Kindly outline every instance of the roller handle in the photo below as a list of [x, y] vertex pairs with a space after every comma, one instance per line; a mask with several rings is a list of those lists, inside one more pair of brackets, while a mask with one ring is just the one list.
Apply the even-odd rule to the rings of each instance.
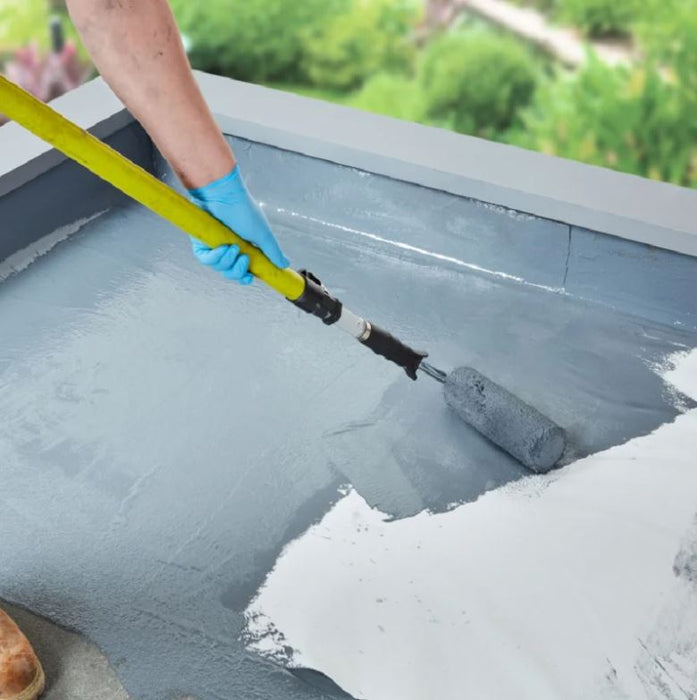
[[417, 371], [422, 361], [428, 354], [424, 352], [414, 350], [378, 326], [370, 323], [368, 337], [359, 340], [364, 345], [370, 348], [373, 352], [402, 367], [412, 380], [417, 380]]

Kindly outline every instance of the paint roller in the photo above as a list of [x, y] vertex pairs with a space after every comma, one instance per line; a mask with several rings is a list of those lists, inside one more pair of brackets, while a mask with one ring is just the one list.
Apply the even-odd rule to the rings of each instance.
[[0, 111], [141, 204], [211, 247], [234, 243], [249, 257], [251, 273], [305, 312], [319, 318], [325, 325], [337, 327], [377, 354], [403, 368], [409, 378], [416, 380], [419, 373], [443, 384], [445, 400], [457, 415], [495, 444], [533, 471], [546, 472], [555, 465], [564, 451], [565, 435], [563, 430], [533, 407], [472, 368], [460, 367], [447, 374], [426, 361], [427, 353], [414, 350], [375, 324], [348, 310], [310, 271], [279, 270], [253, 245], [242, 239], [206, 212], [141, 168], [4, 77], [0, 76]]

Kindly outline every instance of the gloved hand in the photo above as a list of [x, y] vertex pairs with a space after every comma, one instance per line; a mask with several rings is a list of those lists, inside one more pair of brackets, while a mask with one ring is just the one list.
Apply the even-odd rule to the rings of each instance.
[[[253, 244], [263, 252], [273, 264], [282, 269], [288, 267], [290, 263], [281, 250], [271, 230], [265, 215], [258, 204], [252, 197], [246, 187], [237, 165], [230, 174], [203, 187], [189, 191], [193, 201], [243, 238]], [[249, 271], [249, 257], [241, 254], [237, 245], [225, 245], [212, 249], [197, 239], [192, 238], [193, 252], [200, 262], [223, 274], [228, 279], [235, 280], [244, 285], [251, 284], [253, 276]]]

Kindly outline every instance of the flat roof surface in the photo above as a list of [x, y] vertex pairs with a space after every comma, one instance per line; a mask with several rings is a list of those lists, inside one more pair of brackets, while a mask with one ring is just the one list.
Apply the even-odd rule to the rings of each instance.
[[[369, 505], [398, 521], [425, 511], [441, 513], [530, 474], [448, 413], [438, 385], [425, 378], [413, 384], [397, 369], [260, 288], [240, 289], [196, 264], [185, 237], [137, 205], [125, 205], [97, 217], [0, 285], [0, 326], [3, 330], [0, 382], [0, 451], [3, 516], [1, 595], [84, 634], [104, 651], [131, 696], [144, 700], [176, 697], [293, 699], [326, 697], [244, 647], [245, 612], [285, 546], [326, 515], [349, 484]], [[697, 347], [695, 331], [577, 298], [548, 282], [549, 269], [529, 264], [536, 281], [496, 269], [497, 251], [504, 265], [520, 226], [540, 232], [549, 224], [474, 203], [427, 203], [439, 194], [424, 190], [422, 202], [408, 189], [409, 210], [387, 202], [387, 190], [409, 186], [342, 169], [321, 201], [310, 192], [282, 199], [273, 176], [290, 157], [299, 183], [315, 166], [311, 160], [240, 142], [237, 154], [293, 263], [313, 270], [349, 305], [417, 346], [424, 346], [438, 366], [472, 365], [539, 408], [568, 430], [572, 446], [566, 461], [645, 435], [696, 404], [670, 391], [654, 369], [675, 352]], [[510, 236], [509, 246], [478, 253], [492, 264], [467, 266], [467, 251], [477, 248], [466, 232], [482, 229], [482, 210], [490, 231]], [[424, 235], [414, 221], [431, 225], [438, 214], [446, 239]]]
[[[696, 530], [686, 531], [697, 504], [693, 466], [697, 391], [689, 389], [695, 362], [674, 382], [665, 371], [697, 346], [697, 192], [210, 76], [198, 75], [204, 94], [229, 133], [251, 189], [261, 199], [294, 266], [311, 268], [351, 308], [428, 352], [437, 366], [471, 365], [545, 412], [569, 431], [568, 466], [541, 479], [530, 474], [448, 413], [438, 386], [425, 377], [413, 384], [396, 368], [260, 288], [239, 289], [197, 265], [182, 234], [111, 191], [13, 124], [0, 129], [3, 163], [0, 167], [0, 458], [2, 522], [0, 595], [83, 635], [101, 649], [130, 695], [139, 699], [328, 698], [282, 668], [304, 662], [335, 678], [357, 698], [412, 693], [422, 679], [434, 678], [440, 697], [489, 696], [491, 678], [514, 683], [516, 700], [567, 682], [568, 696], [590, 677], [591, 661], [602, 663], [606, 696], [615, 699], [628, 675], [689, 695], [694, 629], [676, 623], [697, 605], [694, 584]], [[169, 177], [146, 137], [99, 79], [57, 101], [58, 108], [163, 177]], [[398, 594], [412, 578], [450, 614], [465, 596], [471, 607], [465, 629], [402, 603]], [[446, 644], [459, 651], [461, 642], [480, 673], [446, 687]], [[396, 684], [380, 695], [375, 659]], [[440, 595], [447, 566], [457, 595]], [[644, 614], [667, 600], [655, 626]], [[374, 566], [381, 572], [368, 588], [361, 582]], [[415, 634], [396, 634], [400, 618]], [[428, 656], [430, 677], [419, 664]]]

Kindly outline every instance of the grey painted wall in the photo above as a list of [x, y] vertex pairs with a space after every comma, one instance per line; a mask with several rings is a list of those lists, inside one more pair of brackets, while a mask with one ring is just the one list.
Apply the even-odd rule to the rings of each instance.
[[[198, 82], [223, 131], [247, 139], [467, 197], [504, 206], [568, 224], [691, 255], [697, 255], [697, 191], [431, 127], [395, 119], [239, 81], [197, 72]], [[53, 107], [100, 138], [105, 138], [134, 120], [100, 77], [52, 102]], [[57, 164], [61, 158], [43, 142], [12, 123], [0, 131], [0, 196]]]
[[[19, 187], [0, 197], [0, 261], [6, 258], [60, 227], [110, 208], [126, 199], [123, 194], [79, 165], [64, 159], [61, 163]], [[146, 169], [153, 170], [153, 153], [152, 144], [142, 128], [137, 123], [131, 123], [107, 139], [107, 143]], [[11, 172], [3, 177], [9, 180], [13, 177]]]
[[[317, 159], [241, 139], [230, 138], [251, 190], [264, 201], [277, 219], [302, 231], [334, 223], [333, 235], [353, 241], [363, 249], [381, 248], [386, 240], [405, 256], [419, 254], [400, 246], [413, 246], [429, 254], [434, 265], [449, 265], [466, 269], [474, 267], [516, 277], [528, 284], [550, 287], [563, 293], [607, 305], [661, 323], [697, 329], [697, 258], [553, 221]], [[161, 158], [157, 158], [157, 171], [173, 179]]]
[[[420, 247], [433, 255], [434, 264], [444, 263], [463, 267], [478, 267], [603, 304], [659, 322], [697, 328], [697, 264], [695, 258], [469, 199], [237, 138], [231, 139], [251, 189], [283, 220], [309, 228], [326, 223], [336, 224], [335, 235], [358, 239], [363, 247], [380, 246], [383, 242], [369, 236], [391, 241], [394, 245]], [[123, 202], [125, 197], [75, 163], [65, 161], [0, 198], [0, 261], [61, 226]], [[163, 174], [168, 171], [159, 155], [154, 166], [152, 144], [139, 125], [132, 123], [107, 139], [111, 145], [145, 168]]]
[[650, 246], [633, 243], [617, 238], [574, 227], [571, 232], [571, 242], [565, 290], [572, 295], [600, 301], [640, 316], [697, 329], [697, 258], [687, 256]]

